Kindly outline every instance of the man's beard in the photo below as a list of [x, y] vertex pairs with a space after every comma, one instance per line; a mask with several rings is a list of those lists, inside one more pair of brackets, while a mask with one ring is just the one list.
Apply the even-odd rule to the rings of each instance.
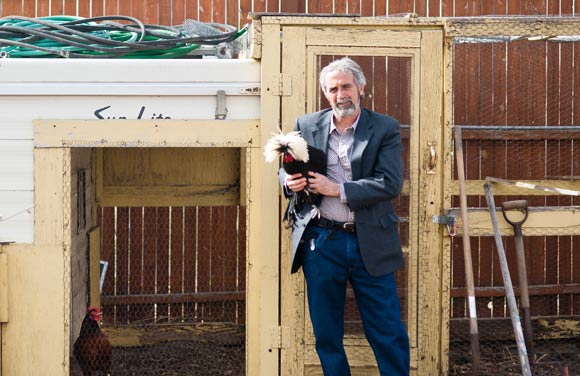
[[[341, 117], [348, 117], [354, 114], [357, 109], [357, 105], [353, 103], [350, 99], [341, 102], [337, 102], [337, 103], [334, 107], [333, 105], [333, 110], [336, 116]], [[339, 107], [340, 104], [345, 104], [349, 103], [351, 104], [347, 107]]]

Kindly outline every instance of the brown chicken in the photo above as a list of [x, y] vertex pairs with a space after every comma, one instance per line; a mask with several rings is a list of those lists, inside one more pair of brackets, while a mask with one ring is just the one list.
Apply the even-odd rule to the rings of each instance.
[[99, 308], [95, 307], [89, 307], [86, 315], [83, 320], [79, 336], [74, 344], [74, 349], [73, 353], [82, 369], [84, 376], [92, 376], [95, 372], [102, 371], [106, 375], [110, 375], [111, 363], [112, 347], [106, 335], [101, 330], [99, 324], [101, 313]]

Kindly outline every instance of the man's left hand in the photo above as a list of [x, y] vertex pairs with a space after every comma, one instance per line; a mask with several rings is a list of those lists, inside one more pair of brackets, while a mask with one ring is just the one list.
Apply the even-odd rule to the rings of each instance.
[[321, 194], [327, 196], [340, 197], [340, 185], [330, 180], [325, 176], [321, 174], [310, 171], [308, 181], [308, 189], [314, 193]]

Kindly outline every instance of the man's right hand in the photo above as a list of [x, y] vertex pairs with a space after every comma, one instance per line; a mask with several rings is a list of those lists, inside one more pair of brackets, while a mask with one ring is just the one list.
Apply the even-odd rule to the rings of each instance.
[[298, 192], [302, 190], [306, 187], [307, 183], [307, 179], [300, 173], [290, 175], [286, 175], [285, 180], [285, 184], [287, 188], [293, 192]]

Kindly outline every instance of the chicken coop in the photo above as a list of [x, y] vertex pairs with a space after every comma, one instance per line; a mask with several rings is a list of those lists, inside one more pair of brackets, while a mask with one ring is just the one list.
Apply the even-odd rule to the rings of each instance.
[[[525, 349], [537, 375], [579, 375], [580, 291], [579, 139], [578, 115], [580, 18], [561, 17], [432, 18], [407, 14], [396, 17], [363, 17], [356, 15], [291, 15], [253, 14], [248, 53], [236, 59], [2, 59], [0, 63], [0, 314], [2, 342], [2, 375], [22, 374], [79, 375], [71, 350], [88, 305], [103, 307], [102, 328], [113, 344], [113, 374], [321, 375], [307, 309], [303, 276], [290, 274], [290, 232], [280, 223], [285, 202], [277, 184], [277, 165], [265, 163], [261, 147], [277, 129], [290, 130], [297, 115], [326, 107], [317, 83], [320, 68], [337, 57], [348, 56], [358, 61], [368, 77], [364, 106], [400, 120], [404, 147], [405, 185], [395, 204], [406, 264], [396, 277], [411, 348], [412, 375], [467, 375], [479, 366], [481, 374], [522, 375], [519, 316], [512, 310], [511, 290], [520, 306], [523, 287], [529, 292], [533, 351]], [[345, 314], [345, 346], [354, 375], [378, 375], [351, 289]], [[529, 286], [522, 286], [518, 277], [514, 227], [501, 214], [502, 203], [526, 200], [524, 221], [521, 226]], [[485, 183], [493, 189], [492, 205], [486, 200]], [[476, 355], [472, 325], [475, 317], [478, 328]]]

